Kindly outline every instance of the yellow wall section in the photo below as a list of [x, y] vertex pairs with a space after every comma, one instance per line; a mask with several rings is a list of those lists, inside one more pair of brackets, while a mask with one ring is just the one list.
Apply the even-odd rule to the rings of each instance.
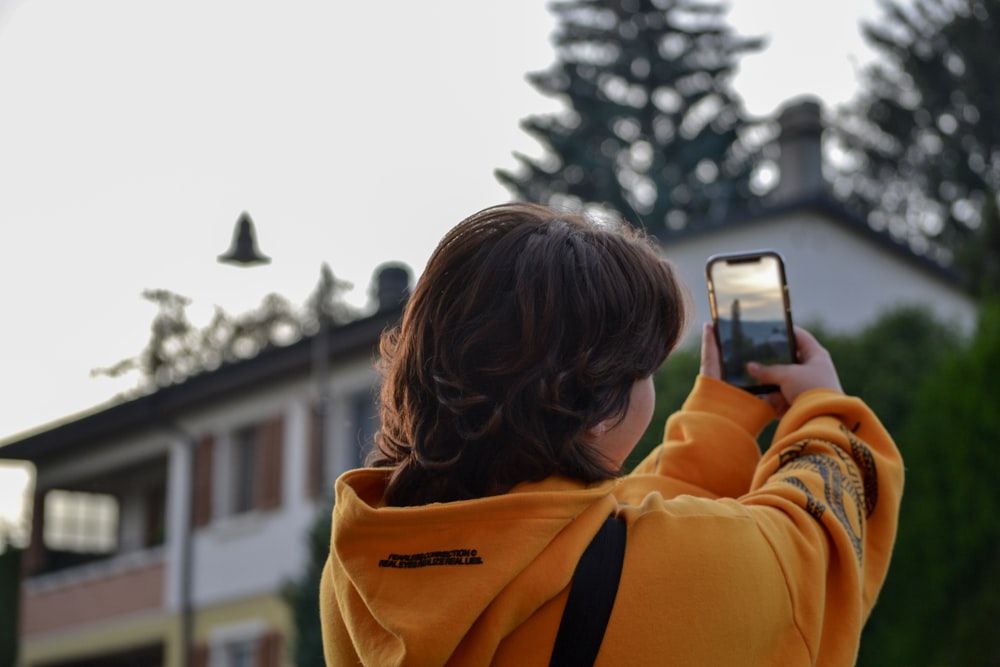
[[[19, 665], [29, 667], [120, 652], [150, 644], [164, 642], [164, 667], [184, 667], [180, 616], [158, 614], [129, 618], [78, 629], [71, 632], [37, 636], [21, 645]], [[198, 610], [194, 618], [194, 642], [203, 644], [209, 640], [213, 631], [224, 626], [255, 620], [280, 633], [284, 639], [282, 645], [284, 665], [291, 666], [290, 652], [293, 629], [290, 612], [284, 600], [279, 595], [263, 595]]]
[[[166, 644], [169, 654], [169, 646], [180, 643], [180, 628], [179, 617], [159, 613], [135, 617], [81, 627], [71, 631], [35, 636], [29, 641], [23, 641], [20, 648], [20, 665], [27, 667], [98, 656], [104, 654], [123, 652], [131, 649], [162, 642]], [[179, 661], [172, 664], [181, 667]]]

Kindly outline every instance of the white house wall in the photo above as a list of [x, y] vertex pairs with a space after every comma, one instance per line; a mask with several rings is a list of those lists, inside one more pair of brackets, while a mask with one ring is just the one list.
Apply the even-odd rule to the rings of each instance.
[[958, 287], [851, 230], [820, 215], [799, 213], [741, 226], [735, 226], [667, 243], [663, 248], [663, 255], [672, 262], [691, 292], [695, 310], [684, 344], [697, 342], [701, 323], [711, 320], [704, 271], [706, 259], [713, 254], [770, 248], [780, 252], [785, 260], [794, 322], [805, 325], [820, 323], [831, 332], [858, 331], [888, 309], [906, 304], [926, 305], [939, 317], [954, 324], [966, 334], [973, 329], [976, 318], [975, 304]]
[[251, 595], [279, 590], [288, 578], [300, 576], [307, 528], [313, 515], [303, 516], [284, 507], [273, 512], [259, 513], [253, 512], [219, 521], [195, 533], [192, 601], [198, 607], [221, 603]]
[[[259, 593], [269, 592], [279, 589], [286, 579], [300, 574], [306, 531], [314, 517], [313, 507], [305, 501], [305, 458], [309, 388], [306, 380], [279, 385], [273, 385], [220, 406], [199, 416], [198, 423], [185, 426], [187, 430], [199, 437], [207, 432], [215, 437], [213, 473], [213, 519], [208, 525], [195, 531], [193, 537], [192, 601], [196, 607], [220, 603]], [[226, 495], [228, 488], [227, 475], [232, 471], [226, 456], [231, 431], [279, 414], [283, 416], [282, 502], [275, 510], [255, 511], [229, 516]]]
[[332, 490], [332, 482], [340, 473], [357, 466], [358, 446], [355, 436], [358, 425], [354, 423], [353, 407], [355, 398], [363, 394], [370, 395], [374, 401], [372, 390], [378, 380], [377, 373], [373, 366], [373, 360], [362, 360], [351, 366], [339, 369], [337, 375], [330, 383], [330, 389], [332, 405], [328, 423], [332, 438], [329, 450], [332, 454], [325, 461], [324, 479], [330, 489], [325, 489], [324, 494]]
[[[316, 395], [315, 385], [308, 377], [297, 381], [269, 387], [199, 415], [197, 422], [185, 425], [185, 430], [198, 435], [210, 432], [216, 439], [213, 487], [213, 522], [194, 533], [192, 598], [196, 607], [216, 604], [249, 595], [277, 590], [290, 578], [301, 576], [305, 565], [307, 533], [316, 517], [317, 505], [309, 496], [307, 476], [310, 409]], [[253, 511], [231, 516], [225, 515], [227, 485], [222, 481], [230, 469], [226, 459], [230, 435], [235, 429], [279, 414], [284, 415], [282, 504], [272, 511]], [[325, 478], [329, 487], [337, 474], [356, 464], [356, 448], [350, 438], [352, 400], [362, 393], [369, 393], [377, 377], [370, 358], [360, 358], [355, 362], [334, 368], [327, 383], [330, 403], [329, 423]]]

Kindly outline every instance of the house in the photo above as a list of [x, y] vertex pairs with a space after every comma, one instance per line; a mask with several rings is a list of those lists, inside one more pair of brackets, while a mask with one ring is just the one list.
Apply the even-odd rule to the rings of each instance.
[[220, 368], [10, 442], [0, 449], [3, 458], [29, 460], [36, 469], [32, 540], [22, 559], [20, 664], [74, 667], [133, 665], [220, 667], [289, 665], [292, 624], [281, 588], [305, 570], [307, 528], [330, 501], [325, 496], [338, 472], [360, 465], [375, 426], [373, 360], [380, 333], [399, 318], [410, 274], [396, 265], [379, 273], [380, 307], [375, 314]]
[[[777, 250], [784, 258], [794, 321], [805, 326], [820, 324], [831, 333], [848, 333], [861, 329], [887, 311], [903, 306], [922, 306], [963, 333], [972, 333], [977, 319], [976, 303], [963, 288], [957, 273], [868, 225], [863, 218], [849, 211], [832, 196], [823, 174], [821, 106], [814, 99], [805, 98], [788, 103], [778, 116], [779, 182], [754, 212], [710, 226], [666, 236], [660, 240], [664, 256], [670, 260], [691, 292], [696, 324], [711, 319], [704, 272], [707, 258], [714, 254], [766, 249]], [[697, 343], [700, 327], [692, 325], [683, 344]]]
[[[20, 664], [26, 667], [166, 666], [228, 667], [289, 665], [293, 628], [281, 587], [305, 569], [307, 528], [328, 503], [323, 495], [339, 472], [359, 465], [376, 426], [372, 391], [377, 379], [372, 362], [380, 332], [399, 318], [408, 278], [399, 267], [380, 273], [381, 308], [373, 315], [148, 394], [8, 442], [0, 457], [31, 461], [37, 470], [32, 543], [24, 557]], [[923, 305], [967, 332], [975, 325], [976, 309], [953, 273], [871, 228], [832, 199], [822, 178], [820, 108], [809, 100], [789, 105], [780, 117], [781, 182], [757, 213], [724, 224], [662, 239], [663, 251], [691, 289], [698, 322], [709, 318], [704, 281], [704, 261], [714, 253], [766, 248], [778, 250], [785, 257], [795, 321], [805, 324], [820, 322], [831, 331], [856, 331], [890, 308], [907, 304]]]

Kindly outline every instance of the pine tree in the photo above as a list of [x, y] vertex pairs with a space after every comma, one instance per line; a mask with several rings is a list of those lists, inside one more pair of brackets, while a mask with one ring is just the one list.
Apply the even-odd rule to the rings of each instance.
[[762, 48], [763, 40], [736, 37], [724, 22], [722, 5], [686, 0], [577, 0], [552, 3], [559, 24], [554, 37], [559, 60], [547, 70], [528, 75], [529, 81], [543, 94], [561, 99], [569, 106], [564, 112], [524, 119], [522, 128], [540, 142], [547, 155], [539, 160], [518, 153], [519, 172], [497, 170], [496, 177], [516, 198], [578, 211], [594, 203], [629, 219], [636, 213], [650, 231], [661, 233], [707, 223], [752, 200], [750, 185], [755, 156], [740, 139], [750, 124], [729, 83], [739, 55]]
[[750, 360], [748, 347], [749, 343], [743, 331], [740, 301], [736, 298], [731, 305], [730, 334], [730, 340], [731, 354], [725, 369], [727, 376], [738, 377], [743, 374], [746, 362]]
[[971, 237], [956, 250], [956, 264], [964, 271], [970, 291], [977, 297], [993, 299], [1000, 297], [1000, 196], [990, 193], [986, 198], [981, 214], [978, 227], [971, 233]]
[[841, 137], [853, 158], [838, 177], [838, 189], [849, 201], [871, 212], [871, 223], [950, 259], [972, 239], [990, 194], [1000, 191], [1000, 62], [1000, 0], [886, 0], [884, 20], [863, 26], [863, 37], [880, 57], [864, 74], [860, 96], [845, 109], [840, 122]]

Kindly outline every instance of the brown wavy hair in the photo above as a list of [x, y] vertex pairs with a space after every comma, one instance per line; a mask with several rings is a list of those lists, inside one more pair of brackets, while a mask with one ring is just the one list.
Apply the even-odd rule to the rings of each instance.
[[627, 225], [600, 223], [533, 204], [515, 203], [490, 207], [469, 217], [447, 233], [433, 253], [405, 309], [400, 325], [382, 335], [379, 366], [383, 381], [380, 396], [381, 425], [368, 465], [391, 468], [384, 500], [390, 505], [407, 506], [503, 494], [519, 483], [559, 475], [588, 482], [612, 478], [621, 472], [582, 435], [605, 420], [624, 418], [634, 382], [653, 374], [677, 343], [686, 325], [687, 293], [647, 236]]

